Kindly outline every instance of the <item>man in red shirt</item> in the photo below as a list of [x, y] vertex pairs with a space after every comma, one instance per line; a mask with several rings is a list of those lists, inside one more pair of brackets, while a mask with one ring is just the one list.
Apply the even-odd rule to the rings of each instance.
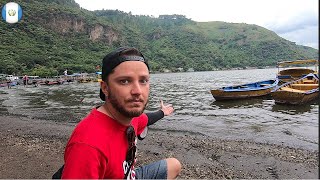
[[153, 113], [143, 113], [148, 101], [149, 91], [149, 68], [148, 63], [140, 51], [134, 48], [122, 47], [112, 52], [105, 56], [102, 62], [102, 81], [100, 85], [100, 97], [105, 103], [101, 106], [93, 109], [88, 116], [79, 123], [73, 132], [66, 146], [64, 159], [65, 161], [64, 167], [59, 171], [62, 172], [62, 178], [75, 179], [81, 178], [108, 179], [173, 179], [177, 177], [181, 170], [181, 164], [177, 159], [173, 158], [164, 159], [145, 166], [135, 168], [137, 138], [142, 139], [144, 138], [147, 127], [163, 117], [172, 113], [174, 109], [170, 106], [164, 106], [161, 101], [161, 110]]

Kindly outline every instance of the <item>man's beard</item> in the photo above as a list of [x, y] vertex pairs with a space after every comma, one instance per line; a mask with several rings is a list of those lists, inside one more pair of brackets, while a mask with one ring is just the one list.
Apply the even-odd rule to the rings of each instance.
[[115, 96], [114, 97], [109, 88], [108, 93], [109, 91], [108, 99], [113, 107], [121, 114], [126, 117], [127, 117], [131, 118], [140, 116], [142, 114], [146, 107], [147, 103], [145, 103], [143, 109], [139, 111], [139, 110], [134, 111], [133, 109], [133, 111], [129, 111], [124, 108], [124, 106], [121, 106], [119, 102]]

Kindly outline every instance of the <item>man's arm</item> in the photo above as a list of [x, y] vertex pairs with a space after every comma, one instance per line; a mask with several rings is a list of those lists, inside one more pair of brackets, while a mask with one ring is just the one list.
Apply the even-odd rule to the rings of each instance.
[[154, 124], [156, 122], [161, 119], [165, 116], [167, 116], [173, 113], [174, 110], [171, 104], [167, 105], [164, 105], [162, 99], [160, 102], [161, 110], [155, 112], [151, 112], [147, 113], [146, 114], [148, 118], [148, 122], [147, 126]]
[[159, 111], [153, 112], [146, 113], [146, 114], [148, 118], [148, 122], [147, 126], [154, 124], [156, 122], [164, 117], [164, 112], [161, 110], [157, 110]]

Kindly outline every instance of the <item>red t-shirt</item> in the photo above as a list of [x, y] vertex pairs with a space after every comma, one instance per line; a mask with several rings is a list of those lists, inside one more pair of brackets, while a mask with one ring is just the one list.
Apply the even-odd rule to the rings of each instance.
[[[126, 135], [127, 126], [122, 125], [105, 114], [98, 111], [95, 107], [89, 115], [78, 124], [74, 130], [66, 147], [64, 158], [65, 163], [63, 171], [62, 178], [75, 179], [81, 178], [108, 179], [123, 179], [126, 171], [126, 154], [128, 150], [128, 141]], [[145, 127], [147, 126], [148, 118], [144, 113], [141, 116], [134, 118], [131, 123], [134, 128], [137, 135], [141, 134]], [[133, 169], [130, 174], [132, 180], [136, 177]]]

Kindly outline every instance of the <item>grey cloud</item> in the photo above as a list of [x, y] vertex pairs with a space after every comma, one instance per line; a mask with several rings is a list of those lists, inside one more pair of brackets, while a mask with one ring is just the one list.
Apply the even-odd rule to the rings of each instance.
[[307, 27], [298, 29], [288, 32], [282, 33], [278, 33], [278, 35], [290, 41], [295, 42], [296, 42], [296, 44], [308, 46], [318, 49], [319, 47], [319, 30], [317, 26], [309, 26]]
[[311, 27], [317, 27], [319, 26], [318, 21], [319, 17], [318, 16], [315, 12], [304, 12], [306, 13], [302, 13], [291, 18], [288, 21], [284, 22], [277, 22], [266, 25], [268, 29], [270, 29], [274, 31], [279, 34], [287, 33], [297, 31], [297, 30], [306, 28]]
[[318, 42], [319, 34], [319, 24], [318, 22], [319, 18], [317, 13], [316, 12], [312, 12], [306, 11], [308, 12], [301, 13], [295, 16], [290, 18], [286, 21], [285, 22], [277, 21], [267, 24], [266, 27], [271, 30], [275, 32], [280, 36], [290, 41], [295, 42], [296, 42], [296, 44], [308, 46], [318, 49], [319, 41]]

